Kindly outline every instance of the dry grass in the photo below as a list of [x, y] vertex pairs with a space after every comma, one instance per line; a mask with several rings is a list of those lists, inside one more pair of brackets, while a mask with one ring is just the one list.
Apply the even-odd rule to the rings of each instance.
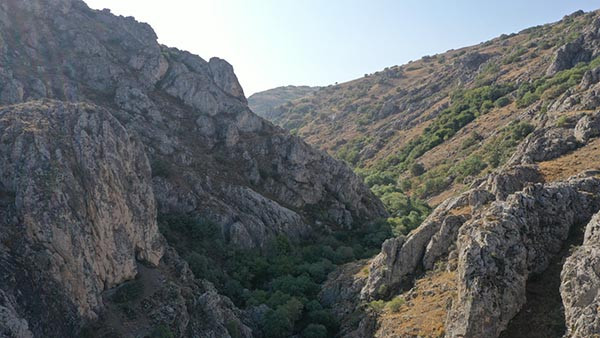
[[388, 309], [379, 317], [380, 326], [374, 337], [443, 337], [445, 330], [444, 324], [447, 316], [447, 305], [450, 299], [454, 299], [456, 295], [455, 273], [446, 271], [434, 271], [417, 281], [415, 287], [409, 292], [414, 295], [400, 306], [397, 312], [393, 312]]
[[539, 163], [539, 168], [545, 180], [549, 182], [567, 179], [569, 177], [580, 173], [586, 170], [596, 169], [600, 169], [600, 138], [592, 141], [585, 146], [565, 155], [552, 160]]
[[471, 206], [467, 205], [456, 209], [452, 209], [449, 213], [455, 216], [467, 215], [471, 214], [472, 210]]

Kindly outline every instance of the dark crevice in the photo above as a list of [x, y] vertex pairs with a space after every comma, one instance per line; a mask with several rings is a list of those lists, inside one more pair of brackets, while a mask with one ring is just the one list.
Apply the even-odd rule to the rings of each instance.
[[527, 301], [523, 306], [520, 311], [509, 323], [507, 329], [499, 336], [503, 338], [559, 338], [563, 336], [566, 330], [563, 305], [559, 290], [561, 282], [560, 276], [565, 260], [569, 257], [572, 247], [582, 245], [585, 228], [585, 224], [580, 225], [573, 226], [570, 233], [561, 250], [550, 262], [548, 267], [543, 273], [531, 276], [527, 282], [526, 293]]

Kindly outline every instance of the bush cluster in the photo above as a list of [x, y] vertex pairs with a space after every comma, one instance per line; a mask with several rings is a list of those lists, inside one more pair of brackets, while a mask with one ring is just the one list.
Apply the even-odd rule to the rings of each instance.
[[328, 274], [338, 265], [373, 256], [379, 251], [381, 243], [392, 234], [387, 222], [383, 220], [354, 231], [340, 231], [329, 234], [321, 234], [306, 242], [294, 243], [282, 236], [276, 238], [268, 244], [264, 250], [239, 250], [226, 244], [217, 226], [203, 219], [183, 214], [170, 214], [159, 216], [159, 227], [169, 243], [187, 260], [196, 277], [210, 280], [224, 294], [231, 298], [238, 307], [245, 308], [265, 304], [269, 309], [264, 318], [261, 327], [266, 337], [285, 337], [296, 334], [302, 334], [307, 337], [323, 337], [334, 336], [338, 329], [338, 323], [330, 310], [319, 303], [317, 295]]

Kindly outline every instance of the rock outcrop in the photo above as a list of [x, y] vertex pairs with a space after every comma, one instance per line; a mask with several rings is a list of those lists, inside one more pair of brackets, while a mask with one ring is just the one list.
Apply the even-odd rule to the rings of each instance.
[[586, 227], [583, 245], [577, 248], [565, 262], [561, 275], [561, 285], [560, 289], [565, 311], [565, 317], [567, 330], [566, 337], [591, 337], [600, 333], [600, 318], [598, 311], [600, 304], [600, 214], [596, 214]]
[[[3, 108], [0, 112], [0, 132], [2, 140], [0, 147], [0, 183], [5, 199], [3, 217], [0, 221], [2, 241], [1, 250], [4, 255], [13, 256], [15, 266], [21, 262], [33, 262], [12, 271], [8, 263], [3, 278], [18, 280], [19, 274], [29, 274], [41, 280], [51, 279], [61, 287], [56, 291], [67, 296], [60, 303], [73, 304], [79, 316], [94, 319], [102, 307], [101, 292], [136, 276], [136, 261], [144, 261], [152, 265], [158, 265], [163, 251], [163, 244], [156, 222], [156, 209], [152, 191], [150, 167], [142, 145], [130, 136], [120, 123], [105, 110], [88, 104], [72, 104], [53, 101], [38, 101]], [[37, 302], [28, 303], [27, 298], [36, 299], [34, 293], [21, 298], [18, 293], [32, 293], [35, 289], [26, 289], [1, 283], [0, 287], [8, 304], [21, 315], [31, 306], [58, 306], [44, 303], [44, 296]], [[42, 310], [40, 316], [53, 316], [50, 309]], [[27, 320], [44, 322], [47, 318], [34, 317]], [[36, 336], [42, 333], [36, 330]]]
[[[586, 145], [598, 136], [597, 119], [599, 113], [582, 113], [572, 116], [566, 124], [558, 125], [550, 120], [540, 120], [538, 128], [522, 142], [506, 165], [496, 172], [473, 182], [469, 190], [440, 204], [422, 224], [408, 235], [385, 240], [380, 253], [371, 261], [368, 278], [351, 278], [341, 270], [330, 277], [331, 289], [345, 285], [343, 293], [329, 294], [328, 301], [348, 313], [360, 308], [364, 302], [379, 299], [390, 299], [413, 287], [413, 282], [425, 272], [434, 270], [438, 261], [448, 262], [447, 268], [456, 274], [456, 297], [449, 303], [445, 329], [447, 337], [498, 337], [527, 301], [527, 284], [529, 279], [543, 274], [571, 238], [600, 208], [600, 180], [596, 177], [597, 171], [587, 171], [560, 182], [545, 182], [545, 178], [538, 167], [539, 162], [552, 160]], [[597, 306], [595, 270], [596, 216], [588, 225], [585, 243], [564, 264], [561, 290], [569, 329], [568, 334], [580, 337], [587, 336], [596, 330], [594, 312]], [[347, 302], [353, 297], [362, 301]], [[360, 293], [356, 289], [362, 285]]]
[[550, 258], [557, 254], [566, 240], [572, 227], [588, 220], [600, 207], [600, 181], [596, 178], [584, 178], [556, 184], [544, 185], [540, 184], [534, 185], [512, 195], [505, 202], [495, 202], [480, 216], [465, 224], [460, 230], [458, 241], [458, 297], [448, 317], [447, 325], [448, 335], [452, 337], [496, 337], [505, 329], [508, 323], [518, 312], [525, 301], [526, 281], [532, 275], [542, 273], [548, 266]]

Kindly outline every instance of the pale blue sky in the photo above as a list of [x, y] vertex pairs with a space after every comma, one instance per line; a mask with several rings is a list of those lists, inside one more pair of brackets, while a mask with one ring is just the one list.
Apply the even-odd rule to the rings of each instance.
[[586, 11], [600, 8], [600, 0], [459, 0], [453, 1], [441, 0], [255, 0], [85, 0], [91, 8], [110, 8], [114, 14], [130, 15], [153, 26], [161, 43], [193, 52], [208, 60], [212, 55], [224, 58], [232, 64], [247, 96], [255, 92], [283, 85], [326, 85], [351, 80], [392, 65], [402, 64], [421, 57], [482, 42], [504, 33], [512, 33], [531, 26], [556, 21], [580, 8]]

